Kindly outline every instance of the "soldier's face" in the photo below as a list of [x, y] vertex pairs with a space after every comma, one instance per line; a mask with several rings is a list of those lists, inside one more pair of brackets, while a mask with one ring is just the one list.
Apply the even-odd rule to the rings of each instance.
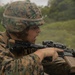
[[34, 26], [30, 27], [31, 28], [27, 31], [28, 37], [27, 35], [27, 40], [32, 43], [35, 43], [36, 39], [36, 38], [40, 32], [40, 28], [37, 26]]

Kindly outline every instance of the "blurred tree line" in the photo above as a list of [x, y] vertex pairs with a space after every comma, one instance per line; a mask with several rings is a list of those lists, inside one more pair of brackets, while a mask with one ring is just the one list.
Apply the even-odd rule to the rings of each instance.
[[2, 7], [0, 4], [0, 28], [1, 26], [1, 22], [3, 18], [3, 13], [5, 9], [9, 4], [8, 2], [6, 5], [2, 5]]
[[61, 21], [68, 20], [75, 19], [75, 0], [49, 0], [47, 6], [43, 7], [42, 9], [42, 13], [45, 18], [44, 18], [46, 22], [55, 21]]

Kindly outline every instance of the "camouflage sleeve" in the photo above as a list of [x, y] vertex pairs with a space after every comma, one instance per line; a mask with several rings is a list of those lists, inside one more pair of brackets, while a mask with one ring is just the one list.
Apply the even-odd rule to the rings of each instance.
[[18, 59], [11, 57], [9, 53], [8, 54], [8, 50], [4, 49], [4, 46], [3, 48], [1, 44], [0, 46], [0, 75], [43, 75], [43, 69], [39, 61], [39, 57], [36, 55], [34, 53], [23, 57], [24, 58]]
[[63, 58], [59, 57], [58, 59], [51, 63], [48, 61], [48, 63], [45, 59], [44, 62], [47, 62], [45, 63], [47, 64], [43, 63], [44, 71], [50, 75], [69, 75], [70, 69], [68, 65], [64, 60]]

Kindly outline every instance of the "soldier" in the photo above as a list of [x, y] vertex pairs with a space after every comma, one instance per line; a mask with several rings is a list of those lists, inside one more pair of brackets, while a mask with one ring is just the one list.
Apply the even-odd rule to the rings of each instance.
[[10, 44], [10, 41], [11, 39], [15, 41], [16, 40], [27, 42], [29, 42], [35, 44], [36, 38], [40, 32], [40, 28], [39, 26], [43, 25], [43, 19], [40, 11], [37, 6], [33, 3], [28, 2], [24, 1], [18, 1], [14, 2], [8, 5], [5, 10], [3, 14], [3, 24], [6, 30], [5, 32], [1, 32], [0, 35], [0, 75], [45, 75], [44, 70], [42, 64], [42, 60], [46, 57], [52, 56], [52, 60], [54, 61], [58, 56], [57, 50], [58, 52], [62, 52], [64, 51], [56, 48], [49, 48], [39, 49], [36, 51], [29, 54], [26, 53], [29, 52], [25, 49], [26, 50], [21, 50], [21, 49], [16, 52], [14, 49], [12, 52], [10, 48], [13, 46]]

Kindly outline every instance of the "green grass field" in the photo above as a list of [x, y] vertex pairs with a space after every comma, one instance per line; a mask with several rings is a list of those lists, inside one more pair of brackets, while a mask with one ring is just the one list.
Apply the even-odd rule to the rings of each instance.
[[[71, 20], [69, 21], [65, 21], [52, 23], [50, 24], [46, 24], [40, 27], [41, 28], [41, 32], [37, 38], [36, 44], [37, 43], [42, 43], [42, 41], [47, 40], [53, 40], [53, 41], [62, 43], [67, 45], [68, 47], [75, 48], [75, 20]], [[0, 24], [0, 31], [4, 31], [5, 30]]]
[[57, 42], [59, 42], [65, 44], [69, 47], [75, 48], [75, 20], [70, 20], [70, 21], [56, 22], [57, 23], [46, 24], [42, 26], [41, 27], [41, 32], [37, 39], [36, 43], [40, 43], [45, 40], [51, 40]]

